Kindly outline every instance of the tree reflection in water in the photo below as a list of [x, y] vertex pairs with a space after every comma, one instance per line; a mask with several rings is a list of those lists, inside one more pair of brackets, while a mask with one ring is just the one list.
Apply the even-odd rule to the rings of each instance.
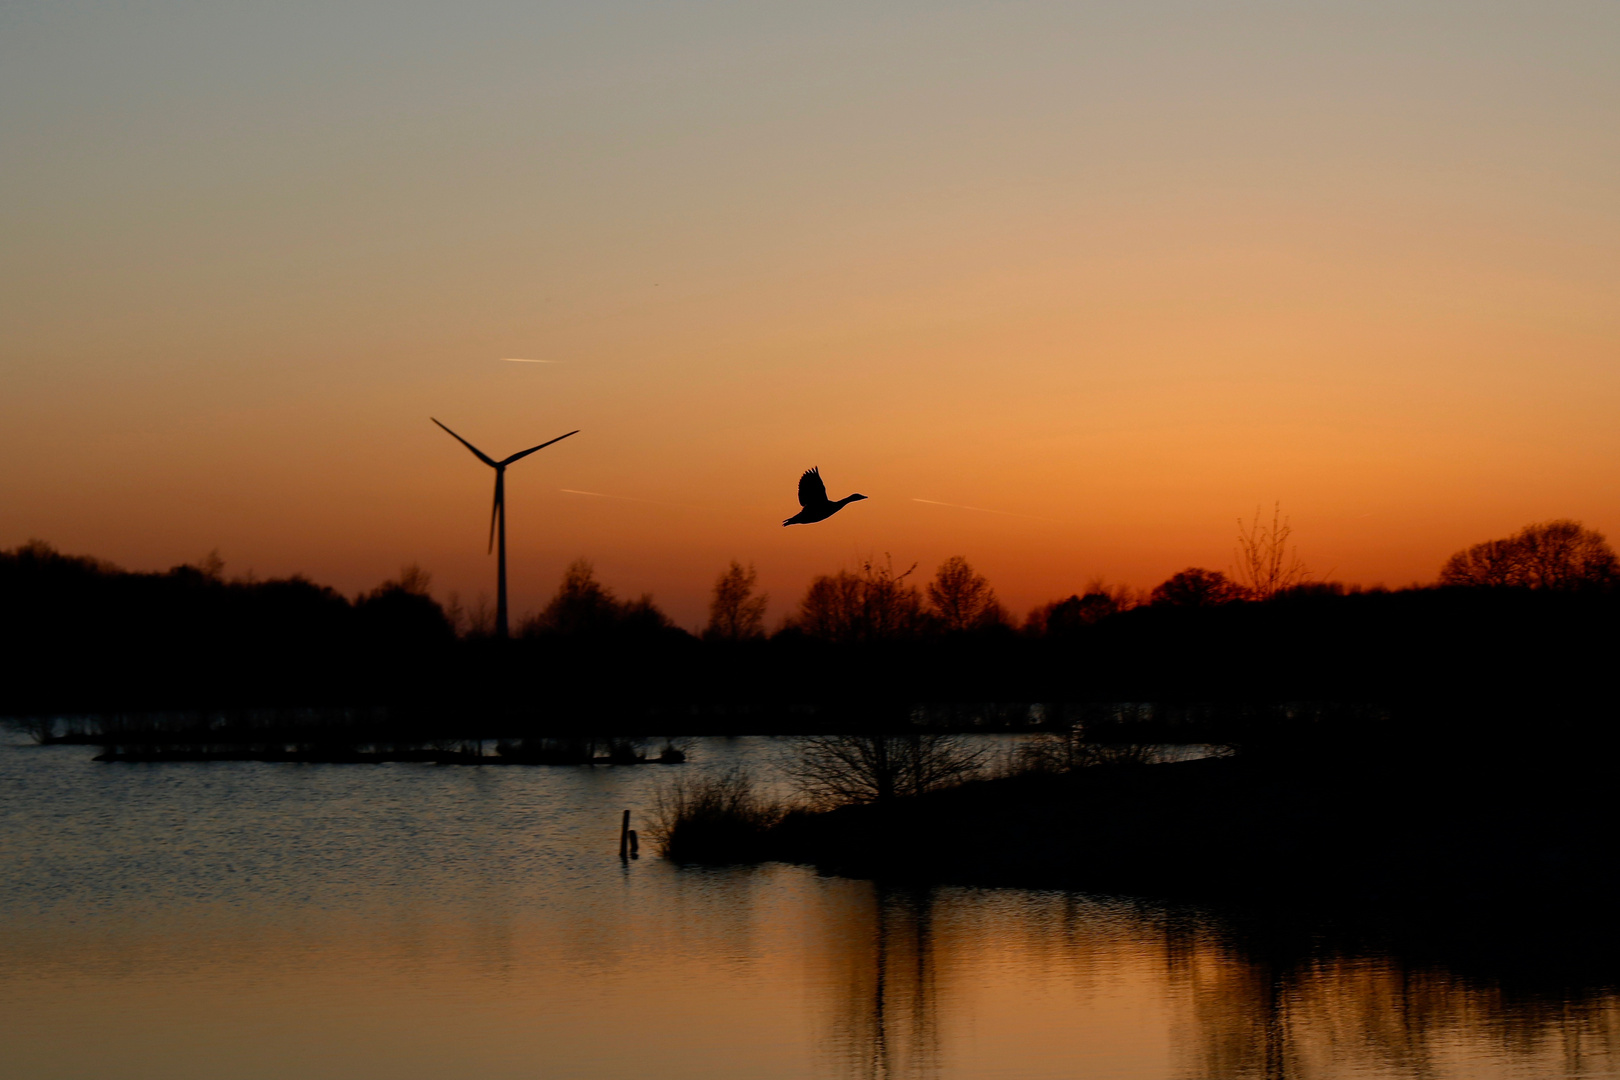
[[1169, 951], [1171, 988], [1185, 1000], [1189, 1021], [1180, 1039], [1185, 1075], [1280, 1080], [1324, 1080], [1354, 1071], [1415, 1078], [1450, 1076], [1526, 1075], [1575, 1077], [1612, 1074], [1620, 1047], [1620, 1001], [1609, 988], [1559, 988], [1517, 992], [1487, 978], [1466, 978], [1432, 965], [1408, 964], [1391, 955], [1336, 955], [1318, 942], [1319, 956], [1269, 956], [1220, 939], [1206, 927], [1191, 941]]
[[[822, 939], [812, 951], [822, 965], [822, 1044], [831, 1058], [829, 1073], [848, 1080], [884, 1080], [972, 1075], [970, 1044], [990, 1034], [974, 1017], [1028, 1015], [1030, 1044], [1003, 1047], [1043, 1062], [1080, 1064], [1099, 1036], [1141, 1048], [1158, 1042], [1169, 1054], [1162, 1073], [1144, 1055], [1126, 1068], [1129, 1076], [1259, 1080], [1328, 1080], [1350, 1074], [1411, 1078], [1611, 1075], [1620, 1062], [1620, 998], [1606, 985], [1525, 989], [1474, 971], [1465, 977], [1429, 960], [1419, 963], [1313, 936], [1306, 944], [1248, 940], [1214, 917], [1070, 895], [899, 886], [847, 881], [821, 912]], [[1130, 987], [1158, 984], [1146, 997], [1166, 1001], [1165, 1024], [1105, 1032], [1085, 1017]], [[1051, 1013], [1054, 986], [1068, 986], [1069, 1021]]]
[[939, 1039], [933, 929], [935, 894], [932, 889], [873, 884], [855, 893], [850, 902], [830, 913], [825, 956], [829, 969], [826, 980], [832, 995], [828, 1049], [838, 1058], [840, 1074], [854, 1080], [885, 1080], [902, 1077], [933, 1077], [939, 1075]]

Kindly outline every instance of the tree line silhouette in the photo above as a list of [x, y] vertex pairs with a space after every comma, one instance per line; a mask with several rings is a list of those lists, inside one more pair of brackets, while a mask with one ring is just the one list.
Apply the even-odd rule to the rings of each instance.
[[886, 556], [816, 576], [774, 629], [753, 567], [734, 561], [716, 576], [707, 624], [695, 634], [676, 626], [649, 595], [621, 599], [583, 559], [571, 564], [545, 608], [519, 620], [513, 641], [496, 640], [485, 603], [469, 613], [453, 595], [444, 605], [432, 597], [430, 576], [415, 566], [353, 598], [299, 576], [279, 579], [227, 578], [217, 556], [159, 573], [133, 573], [35, 541], [0, 553], [0, 647], [7, 662], [0, 712], [333, 705], [557, 717], [666, 715], [709, 709], [741, 729], [793, 723], [787, 716], [893, 709], [920, 703], [1078, 701], [1378, 701], [1596, 695], [1620, 634], [1620, 571], [1605, 537], [1573, 521], [1548, 521], [1453, 554], [1434, 585], [1388, 590], [1311, 579], [1293, 551], [1286, 521], [1258, 516], [1241, 529], [1233, 572], [1190, 566], [1145, 592], [1096, 581], [1014, 619], [988, 580], [959, 555], [945, 560], [926, 581]]

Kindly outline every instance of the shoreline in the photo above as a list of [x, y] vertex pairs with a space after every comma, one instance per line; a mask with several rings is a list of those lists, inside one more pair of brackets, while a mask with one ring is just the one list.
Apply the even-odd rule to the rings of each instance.
[[1442, 764], [1427, 758], [1374, 768], [1364, 759], [1324, 762], [1235, 757], [984, 779], [891, 802], [792, 812], [762, 831], [685, 837], [677, 862], [784, 862], [813, 866], [821, 873], [907, 887], [955, 886], [1057, 890], [1214, 911], [1244, 926], [1244, 935], [1299, 956], [1327, 940], [1351, 951], [1375, 942], [1495, 971], [1547, 971], [1578, 980], [1620, 980], [1620, 871], [1612, 857], [1618, 814], [1608, 803], [1608, 757], [1597, 753], [1553, 767], [1547, 761], [1507, 755]]
[[562, 753], [510, 754], [488, 755], [454, 751], [422, 750], [357, 751], [336, 748], [298, 751], [235, 748], [219, 750], [162, 749], [129, 751], [109, 750], [93, 757], [93, 761], [103, 763], [181, 763], [248, 762], [318, 764], [366, 764], [411, 763], [472, 766], [615, 766], [684, 764], [686, 757], [680, 750], [670, 751], [654, 756], [587, 756]]

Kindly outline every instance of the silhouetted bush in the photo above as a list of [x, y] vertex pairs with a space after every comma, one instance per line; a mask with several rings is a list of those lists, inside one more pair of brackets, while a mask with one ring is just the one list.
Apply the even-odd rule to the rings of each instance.
[[579, 558], [568, 566], [557, 592], [540, 614], [524, 621], [519, 628], [520, 635], [526, 637], [549, 635], [580, 638], [656, 634], [672, 629], [673, 624], [647, 594], [631, 601], [619, 601], [611, 589], [596, 580], [592, 562]]
[[781, 802], [762, 797], [748, 771], [738, 768], [719, 773], [704, 774], [684, 773], [656, 788], [651, 836], [663, 855], [676, 861], [725, 862], [755, 858], [766, 832], [781, 820], [787, 809]]
[[[386, 649], [399, 650], [441, 647], [448, 645], [455, 635], [454, 626], [444, 610], [430, 595], [431, 576], [414, 565], [404, 567], [398, 579], [390, 581], [359, 597], [354, 606], [359, 631]], [[282, 588], [309, 586], [308, 582], [300, 577], [279, 584]]]
[[1243, 599], [1246, 591], [1222, 572], [1192, 567], [1175, 574], [1152, 590], [1149, 601], [1152, 605], [1183, 607], [1211, 607]]
[[1082, 595], [1072, 595], [1067, 599], [1048, 603], [1031, 611], [1024, 624], [1024, 632], [1037, 636], [1065, 637], [1074, 635], [1123, 610], [1120, 598], [1109, 592], [1099, 589]]

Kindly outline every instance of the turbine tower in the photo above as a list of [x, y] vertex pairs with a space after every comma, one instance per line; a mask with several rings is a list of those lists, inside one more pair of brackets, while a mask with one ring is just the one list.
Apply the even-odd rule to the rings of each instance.
[[577, 433], [578, 429], [539, 445], [514, 454], [500, 461], [495, 461], [435, 418], [429, 418], [465, 446], [481, 461], [495, 470], [495, 485], [491, 524], [490, 547], [494, 549], [498, 540], [497, 601], [495, 634], [502, 639], [509, 637], [508, 618], [506, 560], [506, 531], [504, 475], [507, 466], [545, 447]]

